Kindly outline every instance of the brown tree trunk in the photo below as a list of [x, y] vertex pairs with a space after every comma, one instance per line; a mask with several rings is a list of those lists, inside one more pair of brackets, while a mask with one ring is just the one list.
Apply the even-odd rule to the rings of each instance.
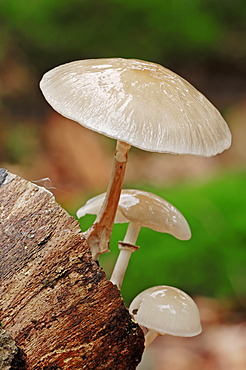
[[0, 169], [0, 299], [1, 319], [3, 326], [10, 334], [25, 357], [23, 368], [30, 369], [128, 369], [135, 369], [141, 358], [144, 340], [142, 331], [131, 318], [121, 298], [119, 290], [107, 279], [102, 269], [92, 260], [90, 251], [76, 220], [70, 216], [56, 203], [52, 194], [45, 189]]

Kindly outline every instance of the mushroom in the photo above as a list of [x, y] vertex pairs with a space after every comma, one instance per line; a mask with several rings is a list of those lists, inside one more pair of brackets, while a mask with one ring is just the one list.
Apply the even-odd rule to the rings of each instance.
[[[159, 232], [168, 233], [181, 240], [188, 240], [191, 236], [191, 232], [188, 223], [182, 214], [171, 204], [162, 198], [152, 193], [134, 189], [122, 189], [120, 197], [118, 207], [116, 214], [115, 223], [119, 223], [130, 222], [125, 236], [123, 242], [119, 242], [120, 253], [113, 271], [111, 278], [111, 282], [120, 288], [132, 253], [139, 248], [135, 245], [141, 227], [147, 227]], [[87, 214], [96, 214], [99, 212], [105, 197], [105, 193], [97, 196], [91, 199], [82, 207], [77, 211], [77, 215], [79, 218]]]
[[114, 165], [105, 200], [96, 220], [86, 235], [94, 259], [108, 251], [108, 246], [123, 180], [129, 150], [131, 145], [148, 151], [211, 156], [220, 153], [231, 145], [231, 135], [226, 123], [218, 111], [205, 97], [186, 81], [173, 72], [157, 64], [133, 59], [111, 58], [113, 59], [96, 59], [75, 61], [57, 67], [47, 72], [39, 84], [46, 99], [54, 109], [64, 116], [79, 123], [88, 128], [117, 140]]
[[191, 297], [181, 290], [170, 286], [157, 286], [146, 289], [134, 298], [130, 305], [129, 310], [138, 324], [143, 327], [147, 328], [148, 332], [145, 336], [145, 348], [159, 335], [169, 334], [170, 335], [184, 337], [190, 337], [198, 335], [202, 331], [199, 312], [197, 306]]

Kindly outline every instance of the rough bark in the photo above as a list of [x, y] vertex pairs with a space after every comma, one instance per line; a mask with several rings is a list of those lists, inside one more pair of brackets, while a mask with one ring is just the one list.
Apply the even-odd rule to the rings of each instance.
[[0, 296], [1, 320], [4, 327], [11, 335], [19, 349], [25, 357], [25, 369], [63, 369], [135, 369], [141, 358], [144, 340], [142, 331], [131, 318], [128, 311], [125, 307], [118, 290], [106, 277], [102, 269], [92, 260], [90, 251], [76, 220], [70, 216], [56, 203], [52, 194], [45, 189], [0, 169]]

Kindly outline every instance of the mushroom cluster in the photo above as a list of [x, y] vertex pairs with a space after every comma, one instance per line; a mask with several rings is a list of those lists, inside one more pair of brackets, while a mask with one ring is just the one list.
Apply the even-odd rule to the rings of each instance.
[[112, 58], [108, 59], [93, 59], [76, 61], [61, 65], [45, 73], [40, 83], [40, 87], [46, 99], [53, 108], [64, 116], [79, 123], [83, 126], [117, 140], [113, 169], [105, 200], [95, 222], [86, 234], [94, 260], [98, 258], [100, 254], [108, 251], [110, 238], [121, 190], [130, 147], [134, 146], [147, 151], [164, 153], [187, 154], [210, 156], [220, 153], [231, 146], [231, 135], [227, 125], [220, 113], [204, 96], [185, 80], [173, 72], [157, 64], [133, 59]]
[[[113, 58], [75, 61], [56, 67], [44, 75], [40, 83], [41, 89], [46, 99], [54, 109], [64, 116], [92, 130], [117, 140], [112, 173], [107, 192], [91, 199], [76, 212], [79, 219], [88, 213], [97, 215], [96, 219], [92, 226], [84, 233], [88, 241], [93, 259], [97, 260], [101, 253], [109, 252], [109, 243], [114, 223], [129, 223], [124, 240], [118, 243], [120, 252], [110, 280], [120, 289], [131, 254], [139, 248], [136, 244], [141, 227], [147, 227], [159, 232], [168, 233], [181, 240], [188, 240], [191, 236], [189, 225], [182, 214], [172, 205], [165, 200], [151, 193], [135, 189], [121, 190], [130, 147], [134, 146], [143, 150], [162, 153], [187, 154], [206, 156], [212, 156], [220, 153], [231, 146], [231, 134], [227, 125], [220, 113], [204, 96], [185, 80], [173, 72], [155, 63], [132, 59]], [[176, 288], [165, 286], [157, 286], [140, 293], [132, 302], [129, 309], [136, 321], [142, 326], [148, 328], [146, 336], [146, 347], [157, 335], [164, 334], [191, 336], [201, 333], [199, 313], [194, 301], [185, 293]]]
[[[188, 223], [182, 214], [170, 203], [158, 196], [152, 193], [135, 189], [122, 189], [115, 218], [115, 223], [129, 223], [127, 231], [123, 241], [119, 242], [120, 253], [115, 266], [110, 280], [120, 288], [126, 271], [131, 254], [140, 248], [134, 244], [137, 240], [141, 227], [146, 227], [159, 232], [171, 234], [178, 239], [183, 240], [188, 240], [191, 236], [191, 232]], [[104, 201], [106, 195], [105, 193], [97, 196], [91, 199], [82, 207], [77, 212], [78, 219], [88, 214], [98, 214]]]

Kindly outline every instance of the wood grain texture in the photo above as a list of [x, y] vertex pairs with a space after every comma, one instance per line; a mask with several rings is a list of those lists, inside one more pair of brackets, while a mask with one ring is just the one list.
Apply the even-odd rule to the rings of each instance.
[[119, 291], [106, 277], [102, 269], [92, 260], [90, 251], [76, 220], [67, 214], [56, 202], [52, 194], [45, 189], [29, 182], [2, 169], [0, 175], [0, 297], [1, 319], [5, 329], [11, 334], [19, 348], [24, 351], [27, 369], [128, 369], [135, 369], [141, 359], [144, 340], [142, 330], [132, 320], [121, 298]]

